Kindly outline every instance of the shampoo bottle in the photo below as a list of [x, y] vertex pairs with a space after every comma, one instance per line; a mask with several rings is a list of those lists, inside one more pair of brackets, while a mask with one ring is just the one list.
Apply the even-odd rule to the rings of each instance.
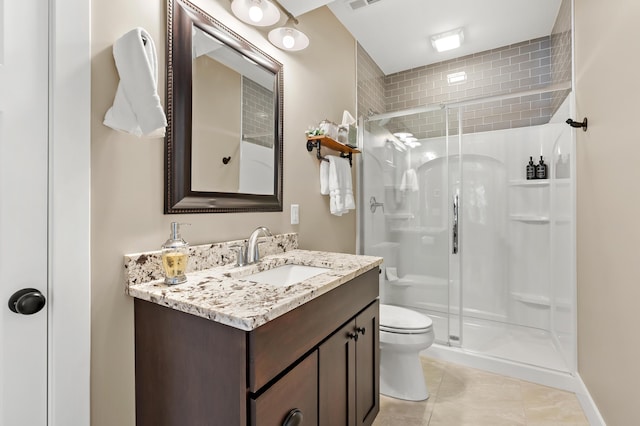
[[556, 163], [556, 170], [555, 177], [560, 179], [569, 178], [569, 170], [570, 168], [568, 156], [560, 155]]
[[539, 179], [546, 179], [547, 177], [547, 165], [544, 163], [543, 156], [540, 156], [540, 160], [538, 165], [536, 167], [536, 178]]
[[533, 160], [531, 156], [528, 165], [527, 163], [526, 170], [526, 178], [527, 180], [536, 179], [536, 168], [533, 162]]
[[181, 238], [180, 233], [180, 224], [172, 221], [170, 238], [166, 241], [162, 247], [162, 263], [165, 275], [165, 284], [170, 285], [180, 284], [188, 281], [185, 274], [188, 260], [188, 243]]

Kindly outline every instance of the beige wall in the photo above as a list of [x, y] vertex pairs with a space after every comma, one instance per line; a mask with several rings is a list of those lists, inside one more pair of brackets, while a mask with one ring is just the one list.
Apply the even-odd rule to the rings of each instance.
[[[355, 251], [355, 213], [337, 217], [329, 215], [329, 198], [319, 195], [318, 162], [305, 148], [304, 130], [325, 118], [339, 120], [344, 109], [355, 110], [355, 42], [326, 7], [302, 16], [299, 28], [310, 36], [311, 46], [299, 53], [284, 53], [271, 46], [262, 33], [243, 24], [230, 15], [230, 3], [225, 0], [202, 0], [198, 3], [219, 19], [284, 64], [285, 111], [284, 122], [284, 209], [283, 213], [171, 215], [163, 215], [163, 139], [139, 139], [110, 130], [101, 124], [104, 114], [112, 102], [118, 80], [110, 47], [120, 35], [136, 26], [144, 26], [156, 42], [160, 67], [159, 83], [161, 96], [164, 100], [165, 2], [151, 2], [144, 0], [113, 0], [108, 2], [93, 0], [92, 5], [92, 320], [91, 396], [92, 426], [134, 425], [134, 374], [133, 303], [123, 292], [123, 254], [158, 249], [168, 236], [170, 221], [190, 222], [193, 226], [184, 228], [183, 237], [193, 244], [247, 237], [256, 226], [266, 225], [275, 233], [299, 231], [301, 248], [349, 252]], [[300, 203], [300, 225], [289, 226], [289, 205]]]
[[[192, 115], [193, 119], [192, 130], [192, 189], [199, 191], [222, 192], [238, 192], [240, 167], [239, 169], [242, 107], [242, 78], [241, 74], [206, 55], [202, 55], [193, 61], [192, 101]], [[222, 162], [222, 157], [231, 157], [231, 161], [226, 164]]]
[[639, 109], [640, 81], [638, 74], [640, 59], [636, 51], [637, 27], [640, 20], [640, 3], [636, 0], [622, 0], [611, 3], [598, 0], [579, 0], [575, 2], [576, 84], [577, 118], [589, 117], [589, 127], [586, 133], [579, 131], [577, 141], [578, 189], [577, 232], [579, 372], [608, 425], [638, 425], [638, 384], [640, 380], [640, 308], [640, 190], [640, 143], [637, 126]]

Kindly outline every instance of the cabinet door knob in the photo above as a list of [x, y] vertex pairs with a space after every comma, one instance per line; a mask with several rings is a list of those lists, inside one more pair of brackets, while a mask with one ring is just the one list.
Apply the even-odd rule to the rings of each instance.
[[365, 335], [366, 330], [365, 327], [357, 327], [356, 330], [356, 332], [361, 333], [359, 334]]
[[357, 333], [349, 332], [348, 334], [347, 332], [347, 337], [356, 341], [357, 341], [359, 337]]
[[302, 424], [303, 420], [303, 415], [301, 410], [296, 408], [289, 412], [282, 425], [283, 426], [298, 426]]

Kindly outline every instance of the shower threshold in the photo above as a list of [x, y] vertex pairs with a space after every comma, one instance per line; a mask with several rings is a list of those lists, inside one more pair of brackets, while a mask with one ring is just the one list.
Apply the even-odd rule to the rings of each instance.
[[[571, 373], [571, 369], [548, 331], [524, 326], [474, 318], [464, 318], [461, 337], [451, 332], [454, 338], [450, 338], [451, 344], [459, 347], [467, 352], [555, 371], [562, 373]], [[447, 345], [447, 318], [434, 312], [427, 312], [434, 322], [434, 328], [436, 335], [436, 344]], [[457, 324], [459, 320], [455, 315], [451, 324]], [[457, 342], [454, 337], [460, 338]]]

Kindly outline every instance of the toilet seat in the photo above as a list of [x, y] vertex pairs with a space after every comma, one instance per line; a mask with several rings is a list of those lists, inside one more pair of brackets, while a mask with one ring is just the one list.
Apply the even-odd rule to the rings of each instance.
[[397, 306], [380, 304], [380, 331], [401, 334], [417, 334], [428, 333], [432, 331], [432, 320], [428, 317], [412, 310]]

